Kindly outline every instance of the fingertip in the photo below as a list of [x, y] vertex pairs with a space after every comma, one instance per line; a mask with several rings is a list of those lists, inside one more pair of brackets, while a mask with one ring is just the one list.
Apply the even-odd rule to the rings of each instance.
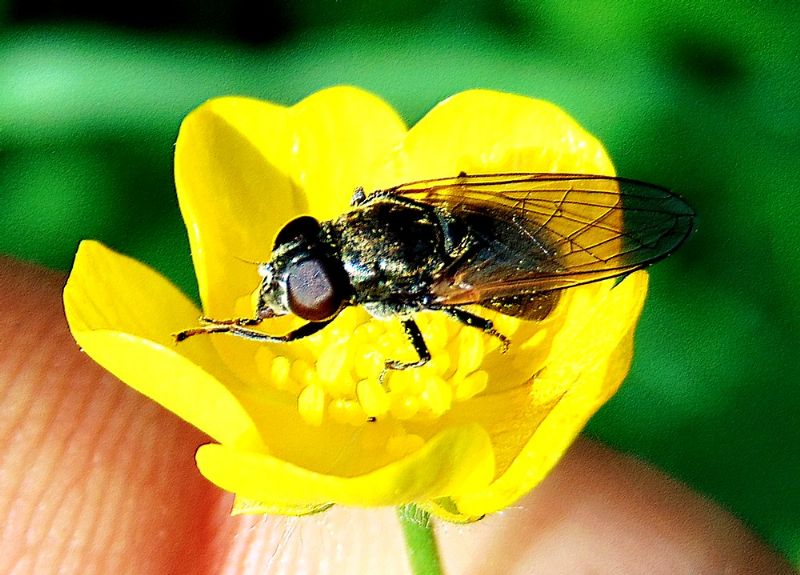
[[557, 573], [606, 572], [611, 573], [794, 573], [792, 567], [735, 518], [717, 505], [675, 480], [635, 459], [588, 440], [579, 440], [545, 481], [516, 506], [473, 525], [441, 528], [443, 554], [448, 572], [469, 574], [550, 572]]
[[0, 387], [0, 440], [5, 447], [0, 463], [0, 516], [8, 518], [0, 543], [0, 573], [22, 572], [55, 573], [77, 565], [80, 572], [134, 572], [142, 574], [170, 572], [174, 565], [184, 565], [190, 573], [214, 561], [206, 547], [213, 535], [207, 527], [212, 516], [217, 517], [221, 493], [202, 479], [194, 467], [193, 452], [205, 439], [203, 435], [119, 382], [82, 353], [68, 331], [61, 301], [64, 275], [33, 265], [5, 259], [0, 264]]

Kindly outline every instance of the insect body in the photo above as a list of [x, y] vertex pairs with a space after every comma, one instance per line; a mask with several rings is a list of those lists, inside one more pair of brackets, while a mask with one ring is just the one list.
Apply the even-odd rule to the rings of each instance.
[[[419, 358], [413, 362], [387, 361], [385, 371], [421, 366], [432, 358], [412, 314], [424, 310], [438, 310], [467, 325], [499, 338], [506, 348], [509, 341], [493, 327], [492, 322], [462, 307], [473, 304], [525, 319], [541, 319], [551, 311], [563, 289], [595, 281], [622, 276], [668, 256], [693, 230], [694, 211], [678, 196], [661, 187], [627, 179], [593, 175], [518, 173], [467, 175], [414, 182], [366, 195], [359, 188], [353, 197], [350, 210], [334, 220], [322, 222], [305, 215], [288, 222], [276, 237], [270, 261], [259, 266], [261, 281], [255, 317], [226, 320], [202, 319], [204, 325], [175, 334], [178, 341], [203, 333], [228, 333], [256, 341], [289, 342], [322, 330], [345, 306], [360, 305], [378, 319], [399, 318]], [[309, 322], [284, 336], [269, 335], [253, 328], [266, 319], [291, 313]]]

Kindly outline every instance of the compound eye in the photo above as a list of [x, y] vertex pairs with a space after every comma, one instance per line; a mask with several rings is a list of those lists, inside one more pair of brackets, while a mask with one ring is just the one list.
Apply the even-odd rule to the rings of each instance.
[[336, 315], [342, 305], [348, 287], [341, 278], [341, 274], [337, 274], [323, 259], [313, 257], [300, 260], [292, 264], [287, 273], [287, 295], [288, 305], [292, 313], [299, 317], [313, 322], [324, 321]]
[[283, 244], [297, 239], [304, 238], [307, 242], [311, 242], [316, 239], [320, 231], [320, 225], [317, 219], [310, 216], [300, 216], [286, 223], [278, 234], [275, 240], [273, 249]]

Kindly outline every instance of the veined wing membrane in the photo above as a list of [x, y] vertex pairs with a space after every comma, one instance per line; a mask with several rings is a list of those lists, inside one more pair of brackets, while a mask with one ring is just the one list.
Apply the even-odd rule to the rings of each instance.
[[638, 181], [607, 176], [572, 174], [507, 173], [483, 175], [467, 175], [408, 183], [384, 191], [439, 208], [458, 224], [468, 227], [464, 250], [447, 268], [432, 288], [438, 303], [446, 305], [477, 303], [495, 298], [552, 291], [619, 276], [647, 266], [667, 256], [683, 242], [693, 229], [694, 212], [680, 197], [664, 188]]

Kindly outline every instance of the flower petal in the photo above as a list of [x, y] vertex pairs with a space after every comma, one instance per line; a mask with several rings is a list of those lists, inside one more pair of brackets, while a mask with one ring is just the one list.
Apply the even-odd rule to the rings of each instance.
[[[596, 302], [590, 321], [581, 321], [582, 328], [576, 332], [566, 327], [556, 335], [546, 371], [534, 378], [529, 401], [532, 406], [549, 405], [551, 409], [542, 417], [532, 419], [530, 434], [516, 457], [488, 488], [460, 497], [453, 498], [458, 511], [466, 516], [478, 516], [500, 510], [512, 504], [541, 481], [558, 461], [591, 416], [615, 393], [628, 371], [632, 356], [633, 332], [646, 296], [648, 280], [646, 272], [640, 271], [633, 274], [613, 289], [608, 290], [605, 297]], [[493, 443], [500, 452], [504, 449], [498, 440], [507, 439], [493, 433]], [[586, 311], [577, 306], [571, 313], [581, 314]]]
[[365, 475], [346, 477], [316, 473], [264, 454], [213, 444], [201, 447], [197, 454], [197, 463], [202, 474], [217, 485], [242, 497], [255, 500], [286, 513], [299, 508], [332, 503], [362, 506], [377, 506], [396, 505], [451, 494], [459, 494], [476, 490], [487, 485], [494, 472], [494, 467], [491, 446], [485, 432], [476, 424], [445, 430], [416, 451], [404, 458]]
[[[285, 167], [275, 163], [289, 161], [287, 138], [291, 135], [286, 109], [269, 103], [241, 98], [222, 98], [211, 101], [192, 112], [183, 122], [176, 145], [175, 175], [179, 201], [188, 232], [204, 311], [208, 316], [225, 318], [234, 316], [234, 306], [237, 300], [253, 291], [258, 284], [258, 275], [252, 261], [264, 261], [268, 259], [273, 239], [280, 225], [295, 215], [307, 209], [304, 196], [295, 188]], [[253, 130], [271, 134], [278, 144], [267, 160], [262, 150], [253, 139]]]
[[292, 126], [295, 136], [293, 149], [298, 167], [293, 175], [295, 181], [308, 195], [310, 213], [322, 220], [334, 218], [346, 210], [355, 188], [359, 186], [368, 186], [365, 175], [381, 167], [390, 151], [399, 145], [406, 133], [406, 126], [393, 108], [375, 95], [353, 87], [343, 86], [323, 90], [312, 95], [291, 108]]
[[410, 130], [402, 146], [374, 183], [378, 188], [408, 181], [457, 175], [461, 170], [467, 173], [524, 172], [570, 172], [614, 175], [614, 169], [602, 145], [565, 112], [549, 102], [487, 90], [470, 90], [455, 95], [438, 104]]
[[258, 286], [258, 277], [252, 261], [267, 261], [274, 237], [283, 224], [300, 213], [311, 213], [322, 220], [334, 217], [345, 209], [354, 189], [361, 184], [365, 171], [397, 145], [405, 132], [405, 126], [392, 108], [372, 94], [350, 87], [338, 87], [317, 92], [290, 109], [246, 98], [222, 98], [210, 101], [190, 114], [183, 123], [176, 146], [175, 171], [179, 200], [189, 234], [203, 308], [212, 317], [231, 317], [241, 313], [234, 306]]
[[79, 247], [73, 268], [64, 291], [64, 302], [67, 319], [74, 338], [94, 360], [135, 389], [148, 396], [217, 440], [236, 445], [262, 447], [253, 422], [234, 396], [220, 381], [230, 381], [230, 375], [222, 367], [210, 342], [205, 337], [176, 346], [170, 335], [196, 322], [199, 312], [189, 300], [164, 278], [151, 269], [132, 259], [119, 255], [97, 242], [83, 241]]

